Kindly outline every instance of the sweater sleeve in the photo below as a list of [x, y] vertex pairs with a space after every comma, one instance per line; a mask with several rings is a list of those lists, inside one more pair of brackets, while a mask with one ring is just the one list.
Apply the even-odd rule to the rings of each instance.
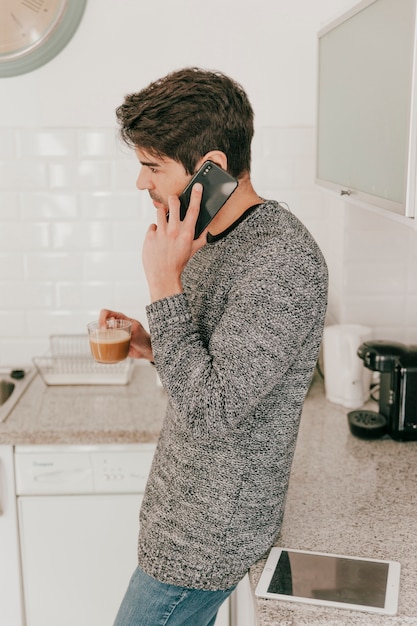
[[233, 282], [222, 308], [218, 310], [219, 318], [208, 341], [203, 340], [193, 320], [187, 296], [183, 293], [153, 303], [147, 307], [147, 312], [156, 367], [173, 409], [175, 419], [184, 421], [184, 426], [196, 437], [208, 438], [226, 433], [229, 429], [238, 427], [240, 420], [268, 395], [273, 387], [281, 384], [289, 367], [300, 366], [312, 372], [317, 356], [323, 322], [327, 289], [327, 273], [320, 260], [297, 249], [285, 249], [285, 255], [277, 258], [266, 255]]

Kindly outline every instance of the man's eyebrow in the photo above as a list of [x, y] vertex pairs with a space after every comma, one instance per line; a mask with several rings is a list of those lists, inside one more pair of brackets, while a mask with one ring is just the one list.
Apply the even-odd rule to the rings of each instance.
[[142, 166], [153, 167], [161, 167], [160, 163], [144, 161], [141, 160], [140, 162]]

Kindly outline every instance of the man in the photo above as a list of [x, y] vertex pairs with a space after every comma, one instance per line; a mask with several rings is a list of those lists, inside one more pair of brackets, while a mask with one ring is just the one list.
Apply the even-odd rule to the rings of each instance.
[[[140, 513], [138, 564], [116, 619], [115, 626], [213, 626], [218, 608], [253, 564], [267, 552], [279, 533], [302, 406], [316, 363], [323, 328], [327, 295], [327, 270], [322, 254], [306, 228], [287, 210], [274, 201], [261, 199], [253, 188], [250, 177], [251, 142], [253, 134], [253, 112], [245, 92], [237, 83], [220, 73], [190, 67], [172, 73], [127, 98], [117, 111], [122, 137], [134, 149], [141, 166], [136, 187], [148, 191], [156, 210], [156, 221], [146, 233], [142, 258], [152, 300], [147, 309], [150, 334], [135, 320], [130, 355], [154, 362], [168, 398], [168, 406]], [[195, 171], [209, 159], [238, 179], [237, 189], [198, 239], [193, 238], [202, 192], [201, 185], [194, 186], [185, 220], [179, 220], [179, 196]], [[120, 313], [104, 310], [99, 314], [102, 322], [109, 316], [126, 317]]]

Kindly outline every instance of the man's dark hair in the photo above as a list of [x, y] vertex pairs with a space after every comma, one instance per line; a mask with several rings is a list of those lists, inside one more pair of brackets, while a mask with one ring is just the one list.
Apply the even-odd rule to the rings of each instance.
[[171, 73], [151, 84], [137, 93], [127, 95], [122, 105], [117, 108], [116, 114], [120, 127], [121, 138], [131, 147], [138, 147], [155, 156], [170, 158], [182, 164], [189, 175], [194, 173], [197, 163], [203, 155], [212, 150], [220, 150], [227, 155], [229, 173], [236, 177], [246, 172], [250, 172], [251, 156], [251, 143], [254, 131], [253, 126], [253, 110], [245, 92], [240, 85], [220, 72], [204, 70], [197, 68], [185, 68]]

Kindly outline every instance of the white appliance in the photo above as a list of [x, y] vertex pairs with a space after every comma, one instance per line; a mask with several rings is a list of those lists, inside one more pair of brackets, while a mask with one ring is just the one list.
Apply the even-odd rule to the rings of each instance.
[[[16, 490], [17, 495], [26, 626], [112, 626], [116, 614], [130, 577], [136, 566], [136, 550], [139, 507], [154, 451], [154, 444], [84, 446], [16, 446], [15, 453]], [[229, 626], [229, 601], [220, 610], [215, 626]]]
[[357, 354], [358, 347], [366, 340], [372, 338], [372, 328], [363, 325], [349, 324], [325, 326], [323, 336], [323, 348], [324, 382], [326, 398], [330, 401], [351, 409], [356, 409], [362, 406], [369, 398], [372, 373], [364, 367], [363, 362]]
[[13, 446], [0, 445], [0, 622], [1, 626], [22, 626], [24, 622], [19, 561], [20, 563], [15, 491], [14, 486]]

